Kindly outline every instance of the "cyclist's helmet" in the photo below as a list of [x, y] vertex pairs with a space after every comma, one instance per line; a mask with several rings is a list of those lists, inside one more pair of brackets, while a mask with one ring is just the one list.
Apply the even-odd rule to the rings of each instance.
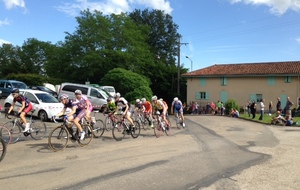
[[111, 102], [112, 100], [111, 96], [110, 98], [109, 96], [107, 99], [107, 102]]
[[64, 94], [60, 95], [60, 99], [59, 97], [60, 100], [64, 99], [68, 99], [69, 98], [68, 95]]
[[174, 101], [177, 102], [178, 100], [177, 96], [176, 98], [175, 96]]
[[161, 101], [163, 101], [163, 98], [158, 99]]
[[144, 103], [146, 102], [146, 98], [142, 98], [141, 100], [143, 104]]
[[152, 99], [154, 101], [158, 99], [157, 96], [153, 96]]
[[14, 88], [11, 92], [12, 93], [19, 93], [19, 89], [18, 88]]
[[113, 96], [116, 98], [122, 97], [121, 96], [119, 92], [118, 92]]
[[75, 91], [76, 96], [77, 95], [79, 94], [80, 96], [82, 93], [82, 91], [78, 89]]
[[140, 103], [140, 99], [136, 99], [136, 103]]

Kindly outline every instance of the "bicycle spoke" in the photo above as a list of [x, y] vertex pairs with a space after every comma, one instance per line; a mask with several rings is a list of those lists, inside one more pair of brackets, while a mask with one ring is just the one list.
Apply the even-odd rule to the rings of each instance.
[[55, 128], [50, 132], [48, 139], [48, 144], [50, 148], [54, 151], [58, 151], [62, 150], [67, 146], [69, 137], [69, 134], [66, 129], [62, 126], [59, 126]]
[[80, 140], [79, 138], [78, 142], [81, 146], [85, 146], [89, 144], [92, 140], [94, 135], [93, 132], [92, 128], [88, 125], [83, 125], [85, 126], [82, 126], [83, 131], [85, 132], [85, 136], [83, 140]]
[[10, 122], [6, 122], [5, 124], [2, 124], [9, 129], [12, 137], [12, 141], [11, 139], [10, 143], [16, 143], [19, 139], [22, 133], [21, 129], [16, 122], [12, 121], [8, 121]]
[[30, 125], [31, 129], [29, 131], [32, 138], [36, 140], [41, 140], [45, 136], [47, 128], [46, 130], [46, 124], [40, 120], [32, 120], [31, 127]]
[[121, 141], [124, 137], [126, 132], [125, 130], [126, 128], [122, 122], [120, 122], [116, 123], [116, 124], [112, 131], [113, 136], [116, 141]]
[[94, 123], [92, 127], [93, 129], [94, 137], [97, 138], [101, 137], [103, 135], [105, 127], [103, 121], [99, 119], [97, 119], [95, 125]]

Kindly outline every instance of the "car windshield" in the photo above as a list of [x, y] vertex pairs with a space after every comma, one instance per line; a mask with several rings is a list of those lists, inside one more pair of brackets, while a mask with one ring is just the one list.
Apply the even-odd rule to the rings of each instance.
[[107, 90], [99, 89], [100, 91], [104, 92], [104, 93], [107, 97], [104, 98], [108, 99], [106, 98], [111, 97], [113, 96], [106, 91]]
[[27, 89], [27, 87], [24, 83], [14, 82], [12, 83], [13, 87], [13, 88], [26, 89]]
[[51, 92], [52, 92], [52, 90], [48, 88], [43, 86], [39, 86], [40, 89], [44, 91]]
[[44, 103], [59, 103], [59, 101], [53, 96], [49, 94], [45, 93], [35, 93], [35, 94], [40, 101]]
[[113, 92], [116, 91], [112, 88], [104, 88], [105, 91], [109, 92]]

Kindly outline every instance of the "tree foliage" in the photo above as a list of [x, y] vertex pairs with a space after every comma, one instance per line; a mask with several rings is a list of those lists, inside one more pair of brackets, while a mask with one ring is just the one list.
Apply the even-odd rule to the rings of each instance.
[[[126, 13], [105, 15], [102, 12], [86, 10], [81, 12], [80, 16], [76, 17], [78, 25], [74, 32], [66, 32], [65, 40], [54, 44], [47, 42], [40, 41], [34, 38], [28, 38], [21, 47], [8, 44], [3, 44], [0, 48], [0, 61], [1, 67], [0, 74], [1, 78], [14, 77], [19, 77], [23, 74], [34, 74], [30, 80], [32, 84], [35, 82], [42, 82], [35, 75], [43, 76], [43, 79], [51, 80], [58, 83], [63, 82], [68, 82], [83, 83], [88, 80], [91, 83], [99, 83], [102, 85], [112, 85], [125, 94], [131, 99], [136, 97], [141, 98], [145, 92], [145, 97], [150, 98], [150, 92], [170, 102], [176, 94], [177, 86], [177, 70], [176, 57], [178, 53], [178, 40], [180, 36], [177, 31], [179, 27], [173, 21], [171, 16], [159, 10], [136, 10], [130, 13]], [[137, 73], [143, 79], [138, 83], [143, 87], [137, 88], [137, 81], [131, 80], [126, 81], [135, 88], [129, 88], [129, 85], [124, 81], [126, 88], [119, 85], [119, 81], [108, 81], [106, 75], [112, 71], [116, 73], [116, 68], [122, 69], [119, 74], [129, 72], [130, 74]], [[181, 84], [181, 100], [185, 95], [185, 83], [182, 79]], [[187, 69], [181, 68], [181, 73], [185, 73]], [[127, 79], [129, 78], [125, 75], [121, 75]], [[137, 74], [131, 78], [136, 78]]]
[[116, 68], [114, 69], [109, 71], [102, 79], [101, 83], [114, 86], [121, 95], [124, 96], [126, 100], [132, 101], [136, 100], [138, 98], [140, 99], [144, 97], [149, 100], [153, 94], [152, 91], [149, 86], [150, 86], [150, 81], [146, 78], [136, 73], [120, 68]]

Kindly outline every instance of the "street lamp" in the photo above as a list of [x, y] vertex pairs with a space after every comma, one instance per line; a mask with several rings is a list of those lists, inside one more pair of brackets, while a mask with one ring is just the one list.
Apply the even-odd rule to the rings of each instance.
[[188, 56], [185, 57], [191, 61], [191, 68], [190, 73], [193, 69], [193, 63], [192, 59]]

